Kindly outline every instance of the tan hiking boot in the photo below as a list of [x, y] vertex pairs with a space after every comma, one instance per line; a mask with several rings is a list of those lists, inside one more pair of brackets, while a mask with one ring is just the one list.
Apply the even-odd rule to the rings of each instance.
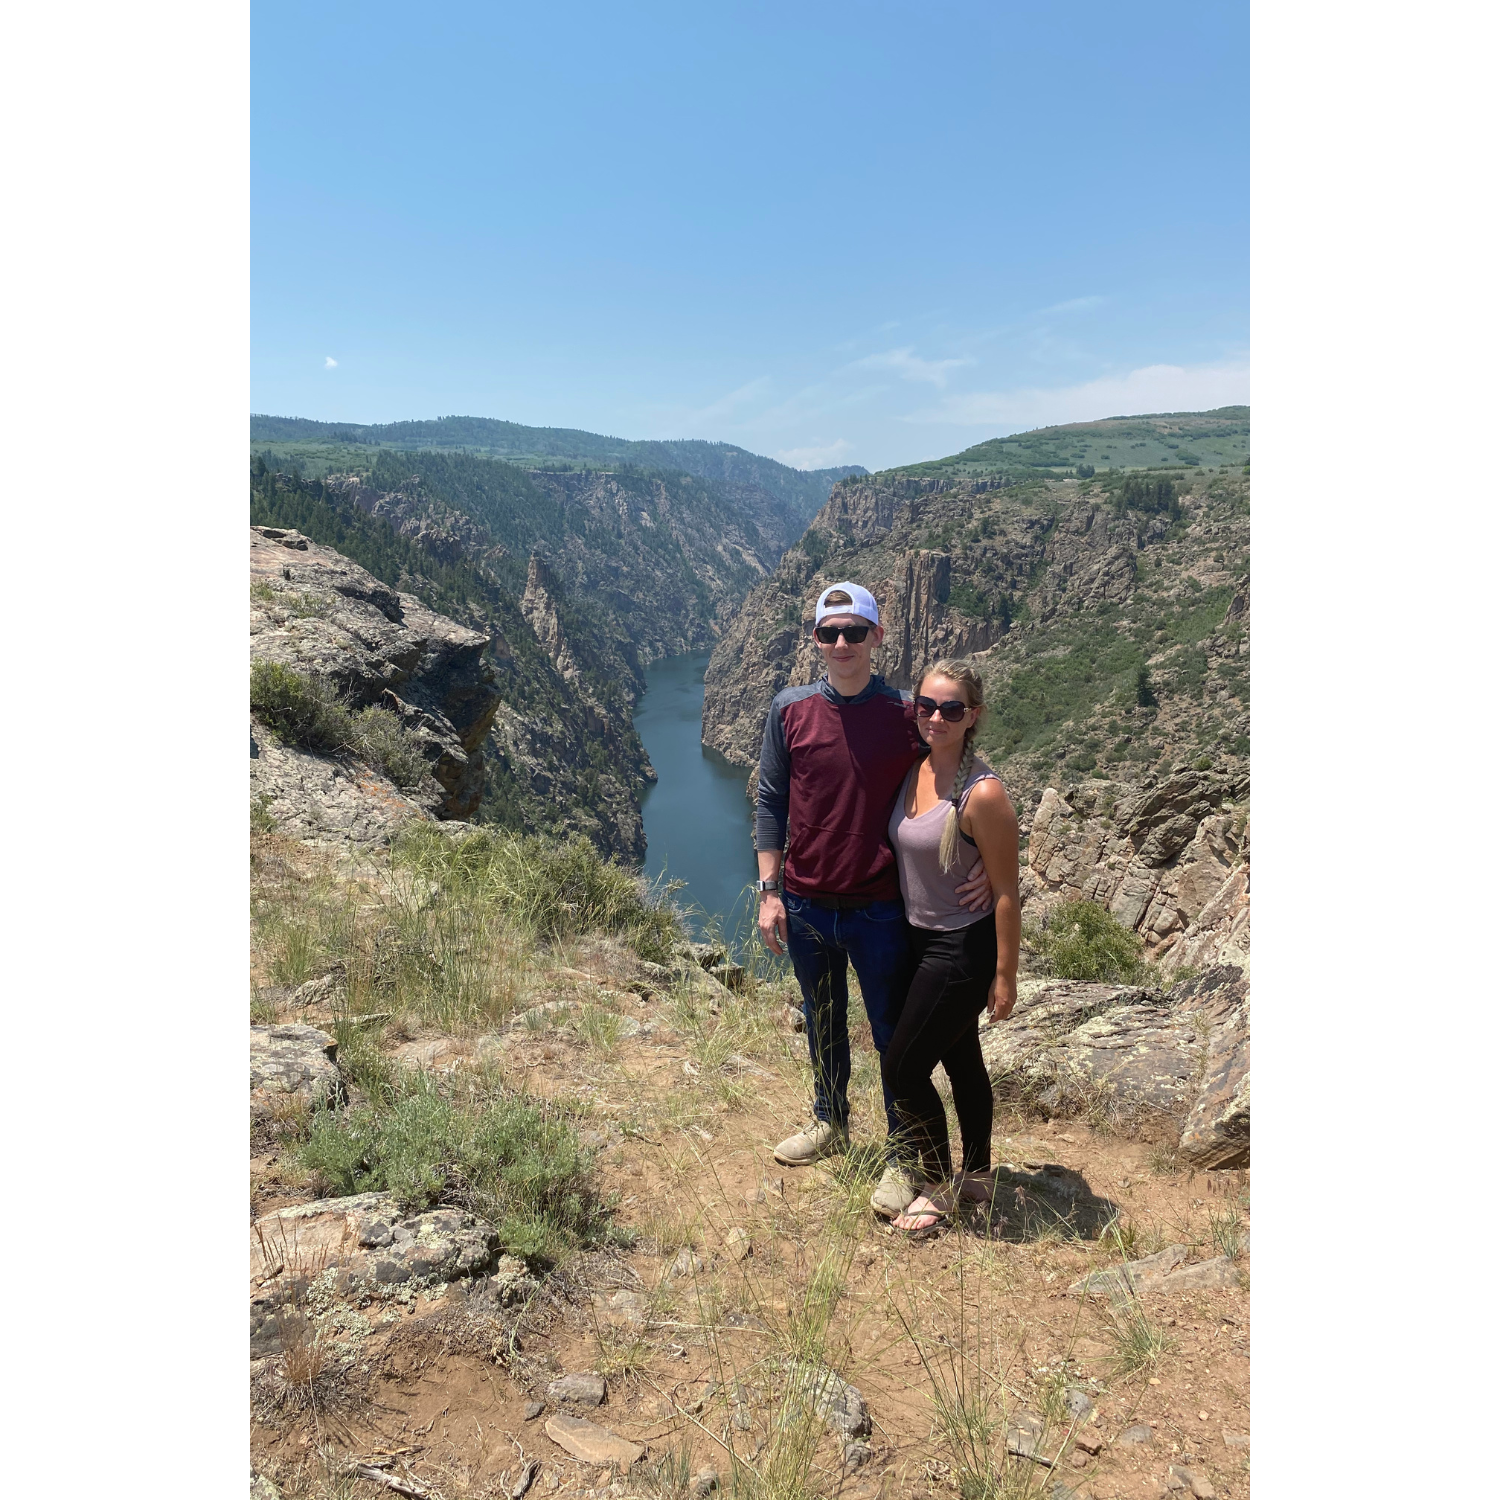
[[918, 1186], [914, 1178], [901, 1166], [892, 1164], [887, 1166], [870, 1200], [872, 1208], [877, 1214], [887, 1218], [893, 1218], [903, 1213], [918, 1194]]
[[848, 1132], [829, 1122], [814, 1120], [808, 1127], [791, 1135], [776, 1146], [773, 1153], [776, 1161], [787, 1166], [809, 1165], [821, 1159], [844, 1152], [848, 1146]]

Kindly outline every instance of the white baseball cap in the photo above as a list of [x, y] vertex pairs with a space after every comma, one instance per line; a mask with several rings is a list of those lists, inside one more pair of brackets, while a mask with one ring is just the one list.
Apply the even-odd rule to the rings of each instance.
[[[814, 625], [820, 624], [828, 615], [854, 614], [867, 620], [873, 625], [879, 624], [877, 603], [869, 591], [854, 583], [848, 581], [832, 585], [822, 593], [818, 599]], [[828, 605], [827, 601], [829, 594], [839, 592], [847, 594], [853, 603]]]

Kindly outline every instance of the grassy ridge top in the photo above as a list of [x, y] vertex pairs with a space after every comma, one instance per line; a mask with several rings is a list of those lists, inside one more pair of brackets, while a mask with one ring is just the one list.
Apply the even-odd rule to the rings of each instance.
[[1055, 474], [1085, 465], [1095, 470], [1211, 466], [1242, 466], [1249, 462], [1250, 407], [1230, 406], [1210, 411], [1148, 414], [1053, 426], [985, 441], [950, 457], [902, 467], [889, 472], [919, 476], [942, 475], [967, 478], [991, 474]]
[[349, 424], [252, 414], [250, 438], [255, 452], [269, 452], [277, 461], [301, 460], [307, 473], [367, 464], [369, 449], [455, 451], [507, 461], [525, 467], [606, 468], [624, 465], [688, 473], [715, 482], [754, 484], [785, 499], [817, 499], [808, 511], [809, 518], [826, 497], [826, 483], [848, 474], [865, 472], [859, 465], [804, 472], [730, 444], [697, 440], [628, 440], [574, 429], [535, 427], [492, 418], [457, 417], [378, 424]]

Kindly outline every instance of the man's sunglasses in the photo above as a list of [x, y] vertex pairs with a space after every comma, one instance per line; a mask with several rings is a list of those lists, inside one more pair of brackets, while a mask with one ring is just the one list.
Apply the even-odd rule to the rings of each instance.
[[940, 704], [931, 698], [924, 696], [917, 696], [914, 701], [916, 715], [920, 718], [929, 718], [938, 713], [948, 723], [958, 723], [969, 710], [969, 705], [957, 700], [946, 700]]
[[843, 636], [847, 644], [856, 645], [864, 642], [871, 627], [867, 625], [845, 626], [822, 625], [815, 628], [814, 635], [819, 642], [830, 645], [836, 644], [839, 636]]

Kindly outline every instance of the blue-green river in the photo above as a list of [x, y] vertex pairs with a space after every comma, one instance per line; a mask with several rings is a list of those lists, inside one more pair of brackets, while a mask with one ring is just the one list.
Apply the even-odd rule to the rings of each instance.
[[659, 778], [645, 793], [642, 810], [647, 847], [645, 872], [653, 878], [664, 875], [687, 884], [673, 899], [687, 910], [700, 937], [711, 920], [718, 918], [727, 936], [736, 935], [749, 917], [748, 883], [757, 877], [752, 843], [751, 806], [744, 795], [748, 774], [701, 745], [701, 719], [708, 654], [666, 658], [646, 670], [647, 689], [639, 701], [634, 723]]

